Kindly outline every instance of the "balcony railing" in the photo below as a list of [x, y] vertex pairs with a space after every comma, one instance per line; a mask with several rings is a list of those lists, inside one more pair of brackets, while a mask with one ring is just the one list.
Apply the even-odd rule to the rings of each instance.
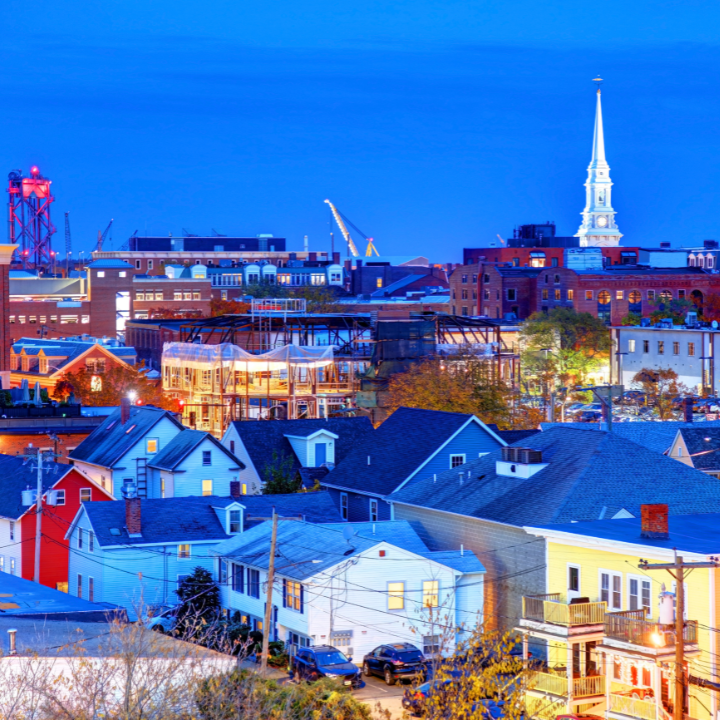
[[650, 701], [642, 700], [624, 695], [610, 693], [609, 711], [625, 715], [632, 718], [639, 718], [642, 720], [656, 720], [657, 716], [657, 708], [655, 703]]
[[[528, 679], [528, 688], [534, 690], [558, 696], [564, 697], [568, 696], [568, 679], [566, 674], [539, 672], [532, 672]], [[572, 697], [578, 698], [602, 695], [605, 693], [605, 676], [586, 676], [572, 679]]]
[[[609, 638], [622, 641], [641, 646], [656, 648], [667, 646], [673, 646], [675, 642], [674, 632], [668, 632], [666, 627], [657, 623], [634, 617], [630, 617], [625, 613], [610, 613], [605, 616], [605, 635]], [[686, 644], [697, 644], [697, 621], [686, 621], [683, 633], [683, 639]]]
[[602, 624], [605, 618], [606, 608], [606, 602], [567, 604], [560, 602], [560, 594], [551, 594], [549, 595], [529, 596], [523, 597], [523, 618], [536, 621], [565, 626], [573, 626], [595, 624]]

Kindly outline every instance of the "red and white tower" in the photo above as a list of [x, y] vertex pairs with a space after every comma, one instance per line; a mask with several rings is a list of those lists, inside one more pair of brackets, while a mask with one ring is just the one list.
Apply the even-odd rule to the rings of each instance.
[[51, 220], [51, 205], [55, 198], [51, 194], [51, 181], [41, 175], [38, 166], [33, 166], [30, 170], [30, 177], [24, 177], [21, 170], [9, 172], [8, 197], [8, 238], [10, 243], [16, 246], [16, 251], [25, 268], [30, 264], [35, 266], [52, 265], [54, 253], [52, 252], [51, 239], [56, 230]]

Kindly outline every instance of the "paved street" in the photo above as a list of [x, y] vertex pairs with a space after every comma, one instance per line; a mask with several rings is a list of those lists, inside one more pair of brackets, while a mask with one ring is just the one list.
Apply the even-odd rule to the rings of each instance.
[[375, 714], [377, 704], [380, 703], [383, 709], [388, 710], [391, 714], [391, 718], [400, 718], [403, 714], [403, 710], [401, 704], [401, 699], [405, 690], [410, 685], [405, 683], [398, 683], [393, 686], [387, 686], [382, 678], [373, 676], [369, 678], [364, 678], [365, 686], [353, 692], [356, 698], [368, 704]]

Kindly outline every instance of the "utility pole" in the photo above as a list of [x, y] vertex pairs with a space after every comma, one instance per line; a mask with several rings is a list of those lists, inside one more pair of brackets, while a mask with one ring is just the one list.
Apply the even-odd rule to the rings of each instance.
[[645, 570], [667, 570], [676, 580], [675, 638], [675, 699], [673, 716], [674, 720], [684, 720], [685, 692], [684, 669], [684, 633], [685, 595], [684, 591], [685, 569], [691, 570], [698, 568], [715, 568], [719, 566], [715, 560], [708, 562], [685, 563], [682, 556], [675, 555], [675, 561], [671, 563], [650, 564], [644, 560], [640, 561], [639, 568]]
[[277, 535], [278, 517], [273, 506], [272, 515], [272, 527], [270, 553], [268, 568], [267, 587], [266, 603], [263, 630], [263, 637], [261, 661], [261, 676], [265, 677], [267, 670], [267, 663], [269, 651], [269, 641], [270, 629], [272, 621], [272, 598], [275, 569], [275, 559], [277, 539]]

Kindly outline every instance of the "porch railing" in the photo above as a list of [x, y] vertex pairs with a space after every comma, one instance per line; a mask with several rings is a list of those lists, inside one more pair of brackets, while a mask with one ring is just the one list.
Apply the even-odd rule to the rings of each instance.
[[577, 698], [590, 696], [601, 695], [605, 693], [605, 676], [599, 675], [576, 678], [573, 681], [573, 697]]
[[560, 601], [560, 593], [551, 595], [531, 596], [523, 597], [523, 618], [537, 621], [566, 626], [597, 624], [603, 624], [606, 612], [606, 603], [602, 602], [571, 604], [565, 604]]
[[610, 693], [609, 711], [625, 715], [632, 718], [639, 718], [642, 720], [656, 720], [657, 716], [657, 708], [655, 703], [626, 696]]
[[528, 678], [528, 688], [558, 696], [567, 696], [568, 692], [568, 683], [566, 675], [554, 674], [537, 671], [530, 674]]
[[[655, 647], [672, 646], [675, 642], [674, 632], [666, 632], [666, 628], [657, 623], [631, 617], [621, 613], [610, 613], [605, 616], [605, 635], [610, 638], [646, 647]], [[683, 639], [686, 644], [697, 644], [697, 621], [686, 621], [683, 633]]]

